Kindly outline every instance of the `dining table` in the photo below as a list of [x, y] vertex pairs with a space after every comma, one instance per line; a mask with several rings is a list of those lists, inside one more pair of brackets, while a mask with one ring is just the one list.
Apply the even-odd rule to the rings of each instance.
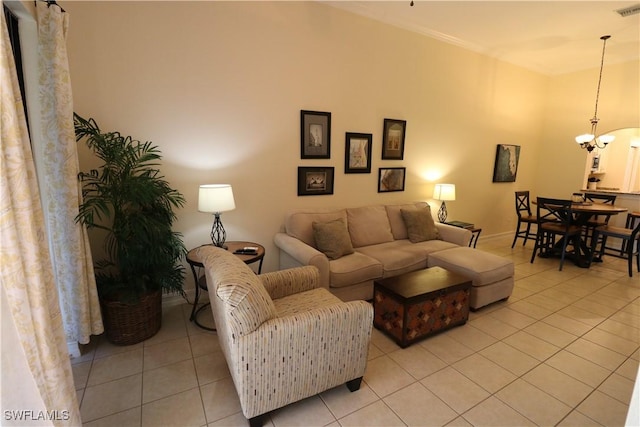
[[[585, 202], [573, 202], [571, 208], [573, 217], [571, 222], [575, 225], [586, 227], [589, 220], [599, 215], [616, 215], [629, 209], [610, 204], [584, 201]], [[574, 252], [573, 256], [568, 256], [578, 267], [586, 268], [590, 268], [591, 249], [583, 237], [583, 232], [575, 237], [576, 240], [573, 242]], [[561, 253], [562, 243], [562, 238], [556, 244], [552, 253], [541, 254], [542, 257], [557, 256]], [[601, 262], [601, 259], [594, 259], [595, 262]], [[536, 204], [536, 200], [531, 203]]]

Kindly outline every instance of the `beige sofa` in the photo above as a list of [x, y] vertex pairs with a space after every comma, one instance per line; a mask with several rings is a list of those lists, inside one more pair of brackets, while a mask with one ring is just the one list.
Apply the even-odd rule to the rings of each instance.
[[[332, 210], [295, 210], [286, 215], [283, 231], [276, 234], [274, 241], [280, 252], [280, 269], [313, 264], [319, 269], [321, 284], [341, 299], [347, 301], [359, 299], [370, 300], [373, 296], [373, 283], [376, 279], [389, 277], [437, 265], [470, 276], [473, 284], [470, 297], [470, 308], [475, 309], [510, 296], [512, 291], [514, 270], [512, 262], [501, 257], [467, 247], [472, 236], [469, 230], [431, 221], [427, 226], [435, 227], [437, 234], [436, 238], [417, 242], [412, 229], [408, 229], [405, 215], [408, 211], [429, 209], [429, 204], [422, 202], [393, 205], [378, 205]], [[318, 248], [317, 231], [314, 235], [314, 224], [324, 224], [340, 219], [345, 222], [354, 252], [332, 260]]]
[[358, 389], [365, 371], [373, 321], [373, 307], [365, 301], [344, 302], [320, 286], [317, 268], [309, 266], [257, 275], [236, 256], [222, 249], [211, 246], [204, 246], [197, 250], [203, 262], [218, 338], [240, 400], [242, 411], [252, 427], [262, 425], [266, 414], [275, 409], [343, 384], [353, 391]]
[[[285, 218], [284, 231], [275, 235], [274, 243], [280, 250], [280, 269], [304, 265], [315, 265], [320, 270], [321, 284], [343, 300], [371, 299], [373, 295], [373, 281], [380, 278], [390, 277], [427, 267], [427, 257], [429, 253], [468, 245], [472, 233], [467, 230], [435, 222], [440, 238], [413, 244], [408, 238], [408, 232], [400, 209], [424, 209], [430, 207], [426, 202], [408, 204], [367, 206], [334, 210], [299, 210], [288, 213]], [[354, 253], [332, 260], [319, 250], [314, 237], [313, 222], [324, 223], [341, 218], [346, 222]]]

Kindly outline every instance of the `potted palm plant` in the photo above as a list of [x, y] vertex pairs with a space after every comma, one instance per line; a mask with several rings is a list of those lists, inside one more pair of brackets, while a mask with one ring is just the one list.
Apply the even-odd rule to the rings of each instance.
[[95, 261], [96, 282], [102, 309], [106, 337], [112, 342], [119, 345], [130, 345], [144, 340], [156, 334], [161, 325], [163, 292], [183, 292], [184, 266], [179, 262], [186, 252], [181, 233], [173, 232], [172, 225], [176, 218], [174, 209], [184, 206], [185, 199], [178, 191], [171, 188], [158, 169], [161, 158], [160, 150], [150, 142], [143, 143], [128, 136], [123, 136], [118, 132], [102, 132], [94, 119], [85, 119], [74, 113], [74, 126], [77, 141], [85, 140], [88, 147], [102, 163], [98, 168], [78, 174], [82, 184], [83, 199], [76, 220], [91, 229], [101, 230], [104, 240], [104, 257]]

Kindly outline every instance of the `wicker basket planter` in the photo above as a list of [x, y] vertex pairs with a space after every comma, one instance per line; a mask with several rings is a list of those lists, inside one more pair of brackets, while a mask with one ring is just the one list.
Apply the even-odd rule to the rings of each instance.
[[102, 315], [107, 339], [114, 344], [119, 345], [130, 345], [138, 343], [147, 339], [155, 335], [159, 330], [161, 326], [162, 312], [162, 295], [160, 290], [146, 295], [140, 298], [138, 304], [133, 305], [127, 304], [117, 301], [101, 300]]

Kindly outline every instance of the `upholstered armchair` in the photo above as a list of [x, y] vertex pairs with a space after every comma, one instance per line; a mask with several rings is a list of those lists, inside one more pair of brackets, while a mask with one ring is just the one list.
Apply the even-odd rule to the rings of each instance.
[[225, 250], [211, 246], [205, 246], [198, 250], [204, 266], [218, 337], [238, 394], [244, 416], [249, 420], [251, 426], [261, 426], [268, 412], [345, 383], [351, 392], [359, 389], [365, 370], [373, 320], [373, 307], [365, 301], [343, 302], [320, 285], [317, 267], [307, 266], [258, 275], [235, 256]]

